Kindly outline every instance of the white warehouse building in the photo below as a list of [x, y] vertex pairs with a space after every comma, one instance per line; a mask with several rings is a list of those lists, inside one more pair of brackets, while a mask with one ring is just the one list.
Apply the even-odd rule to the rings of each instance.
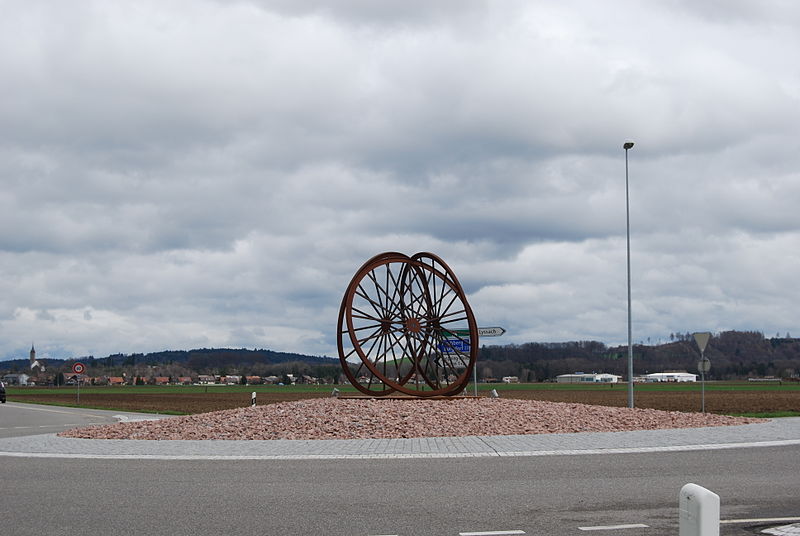
[[697, 375], [685, 372], [664, 372], [662, 373], [657, 373], [647, 374], [645, 377], [647, 382], [697, 382]]
[[593, 373], [589, 374], [581, 372], [577, 372], [573, 374], [565, 374], [557, 376], [556, 379], [557, 383], [582, 383], [586, 382], [593, 383], [618, 383], [622, 376], [604, 373]]

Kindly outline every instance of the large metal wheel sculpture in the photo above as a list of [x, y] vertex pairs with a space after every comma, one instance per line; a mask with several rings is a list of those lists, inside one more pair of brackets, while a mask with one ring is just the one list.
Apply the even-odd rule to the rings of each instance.
[[387, 252], [373, 257], [357, 271], [346, 291], [339, 311], [337, 342], [343, 371], [353, 385], [366, 395], [385, 396], [396, 392], [416, 396], [447, 396], [461, 393], [469, 381], [477, 357], [478, 337], [475, 319], [462, 288], [455, 275], [442, 259], [431, 253], [418, 253], [411, 257], [401, 253]]

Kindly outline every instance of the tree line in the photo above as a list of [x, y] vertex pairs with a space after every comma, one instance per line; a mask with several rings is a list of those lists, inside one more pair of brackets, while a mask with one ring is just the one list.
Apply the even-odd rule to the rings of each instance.
[[[482, 346], [479, 353], [478, 372], [480, 377], [518, 376], [522, 382], [544, 381], [562, 374], [578, 372], [604, 372], [627, 377], [628, 361], [628, 346], [608, 347], [597, 340], [559, 343], [529, 343], [520, 345]], [[728, 380], [770, 376], [790, 378], [800, 374], [800, 339], [788, 337], [767, 338], [759, 331], [725, 331], [711, 336], [704, 355], [713, 363], [710, 372], [705, 376], [709, 379]], [[700, 352], [691, 334], [673, 334], [669, 343], [654, 345], [637, 344], [633, 346], [634, 375], [679, 370], [696, 373]]]
[[[86, 364], [88, 376], [166, 377], [196, 376], [200, 374], [265, 376], [306, 375], [336, 383], [343, 381], [341, 366], [338, 358], [254, 349], [198, 349], [185, 351], [168, 351], [143, 354], [116, 354], [101, 358], [90, 356], [67, 360], [47, 359], [48, 373], [67, 372], [75, 360]], [[574, 341], [551, 343], [534, 343], [482, 346], [478, 352], [477, 370], [480, 380], [516, 376], [523, 382], [552, 381], [557, 375], [578, 372], [603, 372], [627, 376], [627, 346], [610, 347], [599, 341]], [[789, 336], [768, 338], [758, 331], [726, 331], [712, 335], [704, 355], [711, 360], [712, 366], [706, 378], [723, 380], [770, 376], [790, 378], [800, 374], [800, 340]], [[695, 373], [700, 354], [691, 334], [671, 334], [669, 343], [652, 345], [636, 344], [633, 349], [634, 374], [682, 370]], [[29, 364], [27, 358], [0, 363], [0, 370], [4, 372], [27, 372]]]

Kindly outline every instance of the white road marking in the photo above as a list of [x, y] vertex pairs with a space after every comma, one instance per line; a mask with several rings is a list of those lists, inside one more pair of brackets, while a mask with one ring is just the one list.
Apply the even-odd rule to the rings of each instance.
[[639, 524], [625, 524], [615, 525], [601, 526], [597, 526], [577, 527], [583, 531], [591, 531], [614, 530], [624, 529], [639, 528], [648, 528], [649, 526], [645, 524], [637, 523]]
[[160, 420], [163, 418], [160, 416], [155, 416], [145, 415], [139, 416], [117, 415], [113, 415], [112, 417], [117, 419], [120, 422], [128, 422], [145, 421]]
[[42, 458], [83, 459], [108, 459], [129, 460], [133, 459], [150, 460], [195, 460], [199, 461], [212, 460], [314, 460], [347, 459], [435, 459], [452, 458], [548, 456], [565, 455], [625, 454], [632, 453], [675, 452], [722, 449], [770, 447], [794, 445], [800, 445], [800, 440], [778, 440], [772, 441], [708, 445], [694, 445], [658, 447], [597, 449], [558, 451], [521, 451], [513, 452], [493, 451], [458, 453], [371, 453], [367, 454], [351, 453], [344, 453], [237, 455], [202, 455], [134, 454], [69, 453], [49, 452], [32, 453], [0, 451], [0, 456]]
[[512, 535], [516, 535], [527, 534], [521, 530], [509, 530], [507, 531], [494, 531], [472, 532], [460, 532], [458, 536], [491, 536]]
[[800, 524], [796, 523], [792, 523], [794, 524], [780, 526], [762, 530], [761, 533], [766, 534], [770, 534], [776, 536], [796, 536], [800, 535]]
[[800, 517], [781, 517], [779, 518], [763, 518], [741, 519], [721, 520], [719, 524], [733, 524], [756, 523], [767, 523], [796, 522], [800, 522]]
[[47, 425], [29, 426], [7, 427], [0, 427], [0, 430], [10, 430], [14, 429], [15, 430], [25, 429], [48, 428], [53, 428], [53, 427], [57, 428], [75, 426], [81, 426], [81, 424], [77, 424], [71, 423], [73, 424], [57, 424]]
[[753, 448], [783, 446], [800, 445], [800, 439], [792, 439], [788, 440], [781, 440], [753, 442], [706, 444], [678, 445], [674, 446], [634, 447], [595, 449], [536, 451], [500, 451], [493, 454], [502, 457], [531, 456], [568, 455], [624, 454], [640, 453], [702, 451], [739, 448]]
[[79, 415], [88, 417], [99, 418], [109, 418], [105, 415], [92, 414], [88, 413], [79, 413], [75, 411], [67, 411], [59, 410], [43, 407], [35, 407], [31, 404], [21, 405], [14, 404], [10, 404], [9, 407], [14, 407], [22, 409], [37, 411], [41, 411], [53, 413], [57, 413], [73, 415]]

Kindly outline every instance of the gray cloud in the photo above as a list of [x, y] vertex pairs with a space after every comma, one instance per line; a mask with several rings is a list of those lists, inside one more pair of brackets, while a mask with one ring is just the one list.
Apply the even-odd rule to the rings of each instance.
[[147, 2], [89, 3], [6, 2], [0, 28], [0, 67], [6, 75], [0, 90], [0, 292], [0, 356], [16, 357], [31, 339], [52, 355], [143, 351], [200, 346], [244, 346], [332, 355], [339, 299], [357, 266], [380, 250], [435, 251], [451, 264], [464, 284], [481, 323], [508, 327], [504, 342], [593, 338], [615, 344], [626, 337], [624, 139], [637, 140], [630, 156], [634, 335], [637, 340], [665, 338], [673, 331], [748, 329], [793, 331], [798, 240], [800, 75], [796, 68], [798, 8], [782, 2], [735, 2], [715, 10], [692, 3], [567, 3], [409, 2], [398, 4], [212, 0], [165, 5]]

